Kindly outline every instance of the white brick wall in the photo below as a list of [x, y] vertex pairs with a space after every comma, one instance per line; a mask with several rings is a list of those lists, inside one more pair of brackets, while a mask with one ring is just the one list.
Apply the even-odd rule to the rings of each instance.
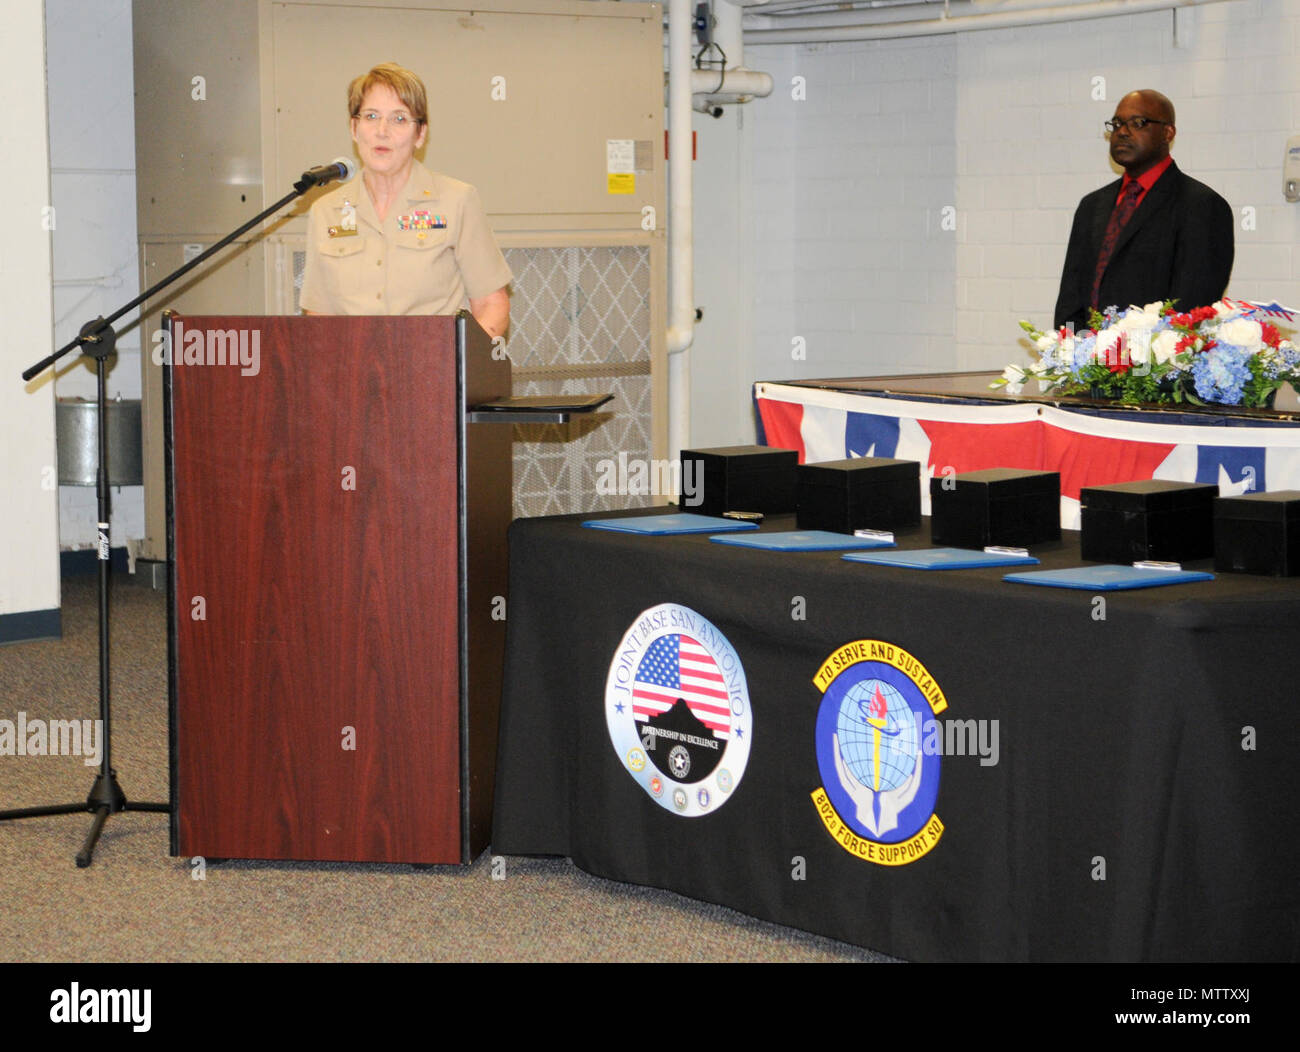
[[[1114, 179], [1101, 127], [1124, 92], [1143, 86], [1163, 90], [1177, 106], [1178, 135], [1173, 152], [1181, 168], [1224, 194], [1238, 216], [1237, 251], [1229, 295], [1271, 297], [1300, 306], [1300, 207], [1281, 198], [1281, 164], [1287, 137], [1300, 131], [1300, 0], [1243, 0], [1179, 11], [1177, 41], [1171, 12], [912, 40], [750, 48], [749, 65], [779, 73], [774, 97], [751, 104], [756, 209], [787, 204], [791, 213], [776, 224], [754, 217], [763, 233], [741, 247], [762, 279], [755, 284], [755, 379], [994, 368], [1020, 357], [1018, 319], [1050, 324], [1073, 211], [1082, 195]], [[789, 75], [807, 79], [807, 101], [790, 100]], [[792, 335], [808, 339], [808, 361], [790, 361]], [[956, 230], [941, 229], [942, 207], [957, 206]], [[1241, 229], [1245, 207], [1254, 208], [1255, 230]]]
[[0, 27], [5, 43], [5, 61], [0, 67], [0, 88], [9, 102], [0, 118], [0, 154], [7, 162], [0, 171], [0, 201], [4, 201], [5, 227], [0, 259], [0, 472], [0, 616], [55, 609], [59, 603], [53, 382], [49, 371], [26, 385], [18, 379], [21, 372], [54, 350], [51, 332], [51, 234], [44, 222], [49, 204], [48, 124], [44, 91], [45, 48], [42, 0], [8, 0], [0, 14]]
[[[71, 340], [87, 320], [110, 314], [140, 291], [137, 243], [131, 13], [130, 0], [101, 0], [93, 5], [76, 0], [46, 0], [46, 18], [52, 198], [58, 219], [53, 239], [55, 340], [59, 347]], [[60, 544], [66, 550], [93, 546], [97, 533], [97, 502], [94, 487], [61, 486], [59, 490]], [[141, 390], [140, 341], [134, 312], [114, 324], [119, 334], [116, 359], [109, 361], [107, 396], [138, 400]], [[118, 488], [112, 493], [113, 546], [144, 537], [143, 486]], [[71, 356], [61, 362], [56, 397], [95, 399], [95, 369], [86, 359], [75, 365]]]
[[[772, 204], [779, 201], [790, 209], [789, 220], [771, 228], [756, 215], [755, 236], [741, 254], [752, 253], [753, 267], [790, 294], [778, 310], [766, 302], [766, 279], [755, 283], [756, 336], [755, 365], [759, 379], [871, 374], [939, 367], [953, 330], [956, 289], [956, 236], [941, 229], [944, 208], [956, 207], [953, 136], [955, 41], [929, 40], [892, 44], [869, 43], [753, 49], [747, 63], [775, 74], [774, 96], [752, 105], [757, 203], [759, 186]], [[806, 99], [791, 98], [790, 77], [805, 77]], [[798, 336], [806, 342], [807, 360], [791, 358], [791, 343]], [[784, 265], [793, 281], [788, 285], [777, 277]], [[775, 185], [781, 174], [792, 180], [784, 186]]]

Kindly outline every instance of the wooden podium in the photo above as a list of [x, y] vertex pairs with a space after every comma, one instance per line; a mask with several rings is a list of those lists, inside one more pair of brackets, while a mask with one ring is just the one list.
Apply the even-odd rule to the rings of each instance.
[[468, 864], [488, 844], [505, 626], [506, 532], [511, 516], [511, 428], [466, 422], [466, 408], [510, 393], [510, 362], [493, 359], [491, 341], [467, 313], [454, 317], [169, 317], [171, 361], [164, 365], [169, 581], [172, 855], [204, 857]]

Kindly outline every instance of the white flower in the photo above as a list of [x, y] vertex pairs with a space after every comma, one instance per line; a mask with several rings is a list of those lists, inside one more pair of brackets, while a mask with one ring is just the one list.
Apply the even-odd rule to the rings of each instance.
[[1098, 333], [1094, 351], [1094, 358], [1110, 362], [1114, 360], [1123, 334], [1117, 326], [1111, 326]]
[[1120, 327], [1129, 330], [1152, 328], [1159, 322], [1161, 304], [1150, 304], [1142, 308], [1132, 306], [1119, 321]]
[[1036, 344], [1037, 349], [1041, 352], [1045, 352], [1050, 350], [1056, 345], [1056, 337], [1052, 334], [1044, 334], [1037, 339]]
[[1071, 368], [1074, 360], [1075, 342], [1072, 337], [1059, 344], [1050, 360], [1053, 367], [1058, 370]]
[[1172, 330], [1165, 330], [1156, 335], [1151, 343], [1151, 350], [1156, 362], [1162, 364], [1169, 362], [1174, 356], [1176, 346], [1180, 338], [1179, 334]]
[[1015, 364], [1011, 364], [1003, 371], [1002, 378], [1005, 382], [1005, 387], [1008, 393], [1014, 395], [1019, 395], [1023, 389], [1026, 376], [1025, 371]]
[[1130, 361], [1135, 366], [1144, 366], [1150, 361], [1150, 342], [1151, 334], [1149, 330], [1141, 330], [1129, 334], [1127, 345]]
[[1246, 349], [1252, 352], [1257, 352], [1262, 345], [1262, 330], [1259, 322], [1248, 318], [1238, 318], [1225, 322], [1218, 328], [1217, 337], [1219, 342]]
[[1118, 321], [1114, 327], [1128, 334], [1128, 342], [1134, 361], [1145, 360], [1146, 351], [1153, 331], [1160, 322], [1159, 304], [1151, 304], [1141, 309], [1133, 307]]
[[[1215, 303], [1214, 307], [1217, 317], [1222, 318], [1231, 315], [1237, 314], [1240, 312], [1238, 307], [1234, 305], [1229, 305], [1226, 299], [1222, 299]], [[1190, 311], [1192, 307], [1185, 308]]]
[[1147, 308], [1130, 305], [1124, 313], [1115, 319], [1112, 327], [1118, 328], [1125, 331], [1154, 327], [1159, 321], [1159, 312], [1148, 312]]

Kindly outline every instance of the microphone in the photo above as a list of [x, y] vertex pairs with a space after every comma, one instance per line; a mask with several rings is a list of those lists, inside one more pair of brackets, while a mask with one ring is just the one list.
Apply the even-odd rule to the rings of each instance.
[[345, 157], [338, 157], [327, 165], [312, 168], [303, 173], [301, 182], [307, 186], [322, 186], [337, 180], [348, 181], [356, 175], [357, 169], [353, 159]]

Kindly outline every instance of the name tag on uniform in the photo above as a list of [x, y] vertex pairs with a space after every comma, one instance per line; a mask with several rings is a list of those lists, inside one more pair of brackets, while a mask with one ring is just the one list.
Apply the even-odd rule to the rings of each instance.
[[412, 213], [398, 216], [398, 224], [399, 230], [418, 230], [445, 229], [447, 224], [444, 216], [436, 214], [423, 210], [417, 210]]
[[354, 227], [349, 228], [344, 226], [331, 226], [327, 228], [327, 234], [330, 238], [354, 236], [358, 235], [358, 230]]

